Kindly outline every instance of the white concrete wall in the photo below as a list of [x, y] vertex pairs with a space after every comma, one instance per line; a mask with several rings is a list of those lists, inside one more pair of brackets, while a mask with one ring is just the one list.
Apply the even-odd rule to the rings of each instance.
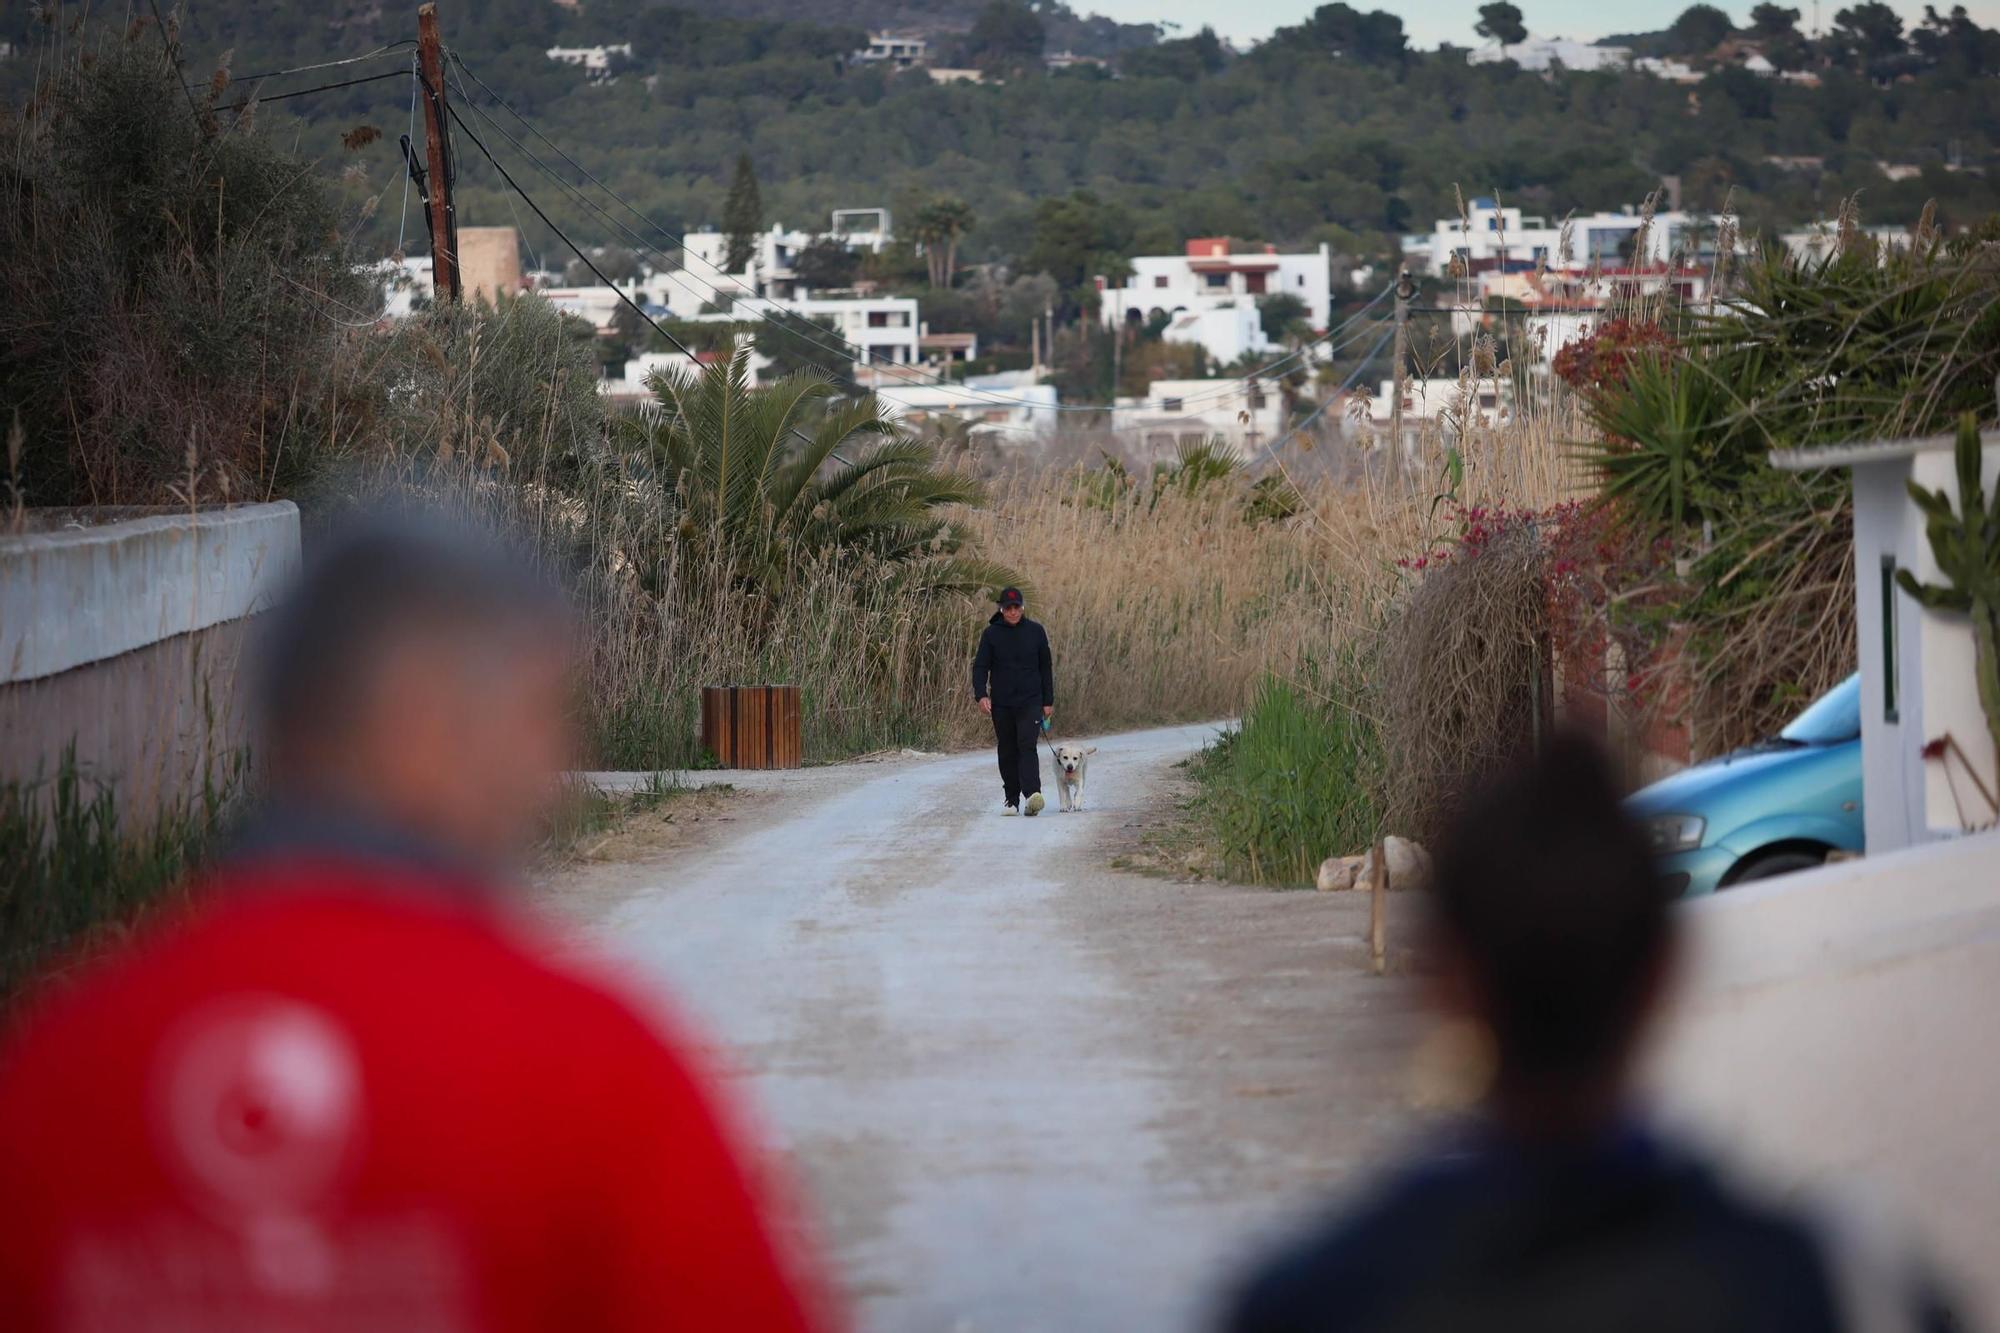
[[1787, 1195], [1830, 1192], [1870, 1204], [1877, 1219], [1908, 1230], [1944, 1268], [1972, 1308], [1971, 1328], [1990, 1326], [2000, 1307], [2000, 1069], [1990, 1030], [2000, 995], [2000, 835], [1981, 835], [1828, 867], [1691, 901], [1683, 909], [1690, 936], [1684, 989], [1649, 1065], [1664, 1114]]
[[[1899, 589], [1891, 599], [1897, 704], [1895, 720], [1885, 715], [1884, 626], [1881, 572], [1884, 555], [1925, 583], [1944, 583], [1924, 531], [1922, 514], [1907, 496], [1907, 482], [1948, 493], [1956, 504], [1958, 491], [1952, 450], [1941, 448], [1854, 466], [1857, 625], [1863, 681], [1864, 808], [1868, 849], [1876, 854], [1991, 824], [1995, 818], [1960, 759], [1926, 761], [1920, 752], [1927, 743], [1949, 735], [1956, 740], [1977, 779], [1996, 792], [1996, 757], [1977, 694], [1975, 649], [1967, 618], [1928, 610]], [[2000, 447], [1987, 446], [1982, 472], [1989, 494], [2000, 481]]]
[[125, 521], [0, 537], [0, 684], [38, 679], [261, 611], [297, 567], [299, 556], [298, 510], [290, 501], [195, 513], [152, 513]]

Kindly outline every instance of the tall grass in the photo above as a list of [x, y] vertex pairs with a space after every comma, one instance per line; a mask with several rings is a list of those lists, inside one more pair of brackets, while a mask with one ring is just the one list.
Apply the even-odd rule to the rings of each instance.
[[1259, 883], [1300, 884], [1311, 882], [1319, 862], [1329, 855], [1359, 851], [1380, 832], [1381, 741], [1354, 688], [1362, 681], [1350, 654], [1329, 674], [1308, 668], [1297, 682], [1270, 675], [1259, 684], [1241, 725], [1205, 752], [1197, 769], [1207, 817], [1222, 850], [1225, 871], [1233, 878]]
[[121, 810], [113, 786], [83, 776], [70, 746], [47, 781], [0, 783], [0, 1007], [6, 1004], [25, 983], [62, 955], [86, 952], [96, 933], [121, 931], [138, 914], [172, 898], [185, 884], [186, 874], [210, 853], [244, 783], [246, 767], [242, 752], [211, 768], [200, 799], [172, 802], [149, 822], [134, 824]]

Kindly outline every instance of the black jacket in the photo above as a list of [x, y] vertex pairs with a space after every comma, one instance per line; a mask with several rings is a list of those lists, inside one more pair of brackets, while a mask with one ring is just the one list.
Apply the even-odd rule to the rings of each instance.
[[972, 686], [975, 698], [987, 697], [990, 678], [990, 694], [994, 705], [1003, 707], [1054, 706], [1054, 690], [1051, 653], [1047, 635], [1040, 624], [1024, 616], [1016, 626], [1009, 626], [997, 611], [981, 636], [972, 666]]
[[[1605, 1330], [1702, 1330], [1706, 1333], [1831, 1333], [1843, 1327], [1833, 1280], [1844, 1260], [1809, 1220], [1751, 1201], [1690, 1154], [1630, 1128], [1598, 1144], [1537, 1152], [1510, 1146], [1490, 1132], [1457, 1137], [1429, 1160], [1405, 1167], [1352, 1212], [1330, 1222], [1254, 1276], [1222, 1327], [1229, 1333], [1447, 1333], [1473, 1328], [1489, 1333], [1601, 1333]], [[1958, 1326], [1926, 1275], [1892, 1264], [1883, 1294], [1906, 1319], [1899, 1327], [1943, 1332]]]

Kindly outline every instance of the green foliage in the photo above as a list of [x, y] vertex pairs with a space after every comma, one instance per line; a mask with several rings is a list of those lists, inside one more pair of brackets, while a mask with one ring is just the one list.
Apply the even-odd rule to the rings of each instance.
[[66, 951], [78, 949], [93, 932], [123, 927], [134, 915], [164, 899], [209, 853], [242, 785], [246, 767], [241, 753], [211, 768], [200, 800], [172, 805], [148, 828], [133, 829], [123, 822], [113, 787], [81, 774], [72, 744], [64, 750], [51, 779], [0, 784], [0, 1006]]
[[1014, 582], [1011, 572], [970, 555], [960, 529], [945, 515], [951, 507], [979, 502], [978, 484], [940, 468], [931, 445], [906, 437], [872, 397], [846, 401], [824, 377], [796, 373], [766, 387], [751, 386], [745, 356], [728, 364], [699, 374], [672, 373], [657, 381], [658, 421], [628, 428], [636, 459], [658, 484], [660, 500], [669, 510], [673, 540], [727, 558], [745, 582], [773, 598], [782, 597], [801, 554], [843, 553], [870, 557], [898, 584], [927, 592], [970, 592]]
[[359, 423], [345, 416], [335, 379], [347, 324], [364, 323], [378, 301], [352, 269], [323, 178], [230, 112], [219, 110], [213, 87], [189, 99], [149, 31], [129, 41], [105, 38], [94, 51], [81, 45], [45, 66], [36, 99], [0, 115], [11, 149], [0, 171], [0, 420], [19, 420], [23, 433], [22, 484], [29, 504], [158, 504], [257, 498], [298, 485], [324, 457], [315, 445]]
[[1496, 41], [1503, 48], [1523, 42], [1529, 36], [1520, 9], [1506, 0], [1495, 0], [1495, 2], [1482, 5], [1479, 10], [1480, 19], [1475, 28], [1477, 35]]
[[1349, 655], [1322, 670], [1309, 664], [1299, 681], [1269, 677], [1259, 686], [1239, 729], [1226, 734], [1206, 751], [1194, 771], [1203, 791], [1203, 802], [1230, 877], [1256, 883], [1311, 884], [1320, 862], [1328, 856], [1360, 852], [1380, 830], [1381, 812], [1375, 791], [1384, 758], [1375, 726], [1360, 705], [1363, 687], [1359, 664]]
[[1678, 16], [1668, 30], [1672, 51], [1683, 56], [1705, 56], [1732, 34], [1733, 23], [1728, 14], [1713, 5], [1698, 3], [1689, 7]]
[[803, 286], [817, 290], [846, 288], [851, 286], [859, 270], [860, 257], [837, 237], [821, 235], [813, 238], [799, 253], [793, 264], [794, 271]]
[[965, 44], [964, 58], [976, 67], [1005, 74], [1031, 68], [1042, 54], [1046, 38], [1045, 31], [1033, 8], [1019, 0], [988, 0], [977, 16]]
[[1734, 393], [1704, 366], [1648, 357], [1631, 362], [1621, 391], [1594, 399], [1590, 412], [1603, 440], [1583, 449], [1584, 459], [1599, 478], [1601, 493], [1645, 520], [1678, 532], [1707, 515], [1723, 493], [1733, 489], [1756, 460], [1740, 449], [1729, 449], [1731, 438], [1721, 427], [1734, 405]]
[[1928, 608], [1966, 615], [1970, 620], [1975, 642], [1977, 691], [1996, 750], [2000, 754], [2000, 490], [1988, 504], [1982, 479], [1983, 450], [1976, 420], [1969, 412], [1960, 420], [1954, 447], [1959, 500], [1956, 511], [1944, 490], [1928, 491], [1910, 481], [1909, 495], [1925, 517], [1927, 538], [1945, 584], [1920, 584], [1908, 569], [1897, 570], [1898, 586]]
[[748, 153], [738, 153], [733, 178], [723, 211], [723, 230], [728, 240], [725, 267], [729, 273], [744, 272], [755, 255], [756, 239], [765, 228], [765, 217], [758, 181]]
[[[2000, 207], [2000, 173], [1990, 169], [2000, 134], [2000, 81], [1970, 77], [1990, 30], [1941, 18], [1934, 55], [1908, 57], [1914, 81], [1881, 85], [1832, 70], [1820, 88], [1774, 82], [1770, 120], [1745, 120], [1727, 96], [1689, 106], [1685, 89], [1658, 79], [1577, 70], [1529, 79], [1509, 65], [1467, 65], [1461, 52], [1411, 52], [1394, 16], [1332, 4], [1239, 59], [1207, 60], [1170, 42], [1172, 71], [1128, 68], [1119, 80], [1050, 79], [1033, 72], [1000, 84], [937, 86], [922, 77], [843, 63], [866, 23], [901, 21], [854, 0], [812, 6], [813, 22], [766, 23], [804, 12], [779, 0], [735, 0], [694, 13], [637, 0], [592, 0], [572, 11], [540, 0], [485, 0], [462, 21], [446, 15], [450, 44], [478, 74], [642, 212], [667, 224], [719, 222], [738, 152], [749, 149], [769, 219], [820, 226], [829, 208], [880, 200], [905, 220], [937, 193], [965, 199], [979, 220], [959, 248], [966, 261], [1004, 260], [1015, 274], [1043, 271], [1027, 261], [1038, 204], [1082, 188], [1131, 221], [1114, 254], [1173, 252], [1194, 235], [1236, 235], [1301, 246], [1327, 225], [1349, 229], [1371, 257], [1394, 249], [1392, 235], [1456, 213], [1455, 185], [1554, 217], [1642, 198], [1665, 173], [1681, 175], [1696, 205], [1718, 205], [1730, 190], [1751, 232], [1793, 227], [1830, 212], [1859, 189], [1882, 216], [1913, 217], [1928, 197], [1953, 224]], [[270, 105], [346, 207], [380, 203], [356, 234], [377, 255], [396, 247], [401, 164], [393, 132], [359, 154], [341, 150], [339, 134], [360, 124], [401, 125], [408, 90], [393, 80]], [[303, 0], [271, 0], [265, 5], [188, 7], [189, 72], [198, 82], [231, 47], [236, 70], [273, 69], [327, 58], [324, 30]], [[560, 246], [474, 153], [460, 154], [460, 217], [493, 223], [521, 213], [532, 251]], [[630, 41], [638, 68], [612, 81], [591, 82], [540, 54], [547, 45]], [[1110, 53], [1145, 46], [1146, 31], [1106, 30], [1093, 49], [1082, 21], [1049, 3], [1036, 6], [1049, 46]], [[391, 5], [349, 16], [343, 52], [409, 37], [409, 16]], [[545, 184], [537, 199], [581, 243], [617, 241], [602, 218]], [[1886, 181], [1875, 162], [1937, 160], [1951, 144], [1987, 173], [1933, 171], [1906, 181]], [[0, 5], [0, 38], [31, 39], [31, 23]], [[1787, 171], [1769, 156], [1824, 156], [1820, 172]], [[949, 0], [950, 29], [970, 26], [978, 0]], [[0, 88], [25, 76], [34, 60], [0, 61]], [[273, 80], [272, 93], [310, 83]]]
[[916, 215], [913, 235], [925, 248], [930, 287], [943, 288], [951, 286], [956, 269], [956, 252], [961, 240], [974, 227], [975, 219], [971, 209], [962, 199], [941, 195], [928, 202]]
[[1260, 324], [1265, 337], [1271, 341], [1283, 344], [1310, 335], [1309, 308], [1304, 301], [1292, 293], [1280, 292], [1259, 297], [1258, 304]]

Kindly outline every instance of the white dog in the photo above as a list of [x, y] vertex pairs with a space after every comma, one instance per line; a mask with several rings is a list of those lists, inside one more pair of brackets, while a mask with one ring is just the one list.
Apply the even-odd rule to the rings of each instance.
[[1083, 747], [1065, 744], [1056, 748], [1058, 771], [1057, 778], [1061, 811], [1067, 812], [1082, 810], [1088, 756], [1096, 753], [1097, 746]]

